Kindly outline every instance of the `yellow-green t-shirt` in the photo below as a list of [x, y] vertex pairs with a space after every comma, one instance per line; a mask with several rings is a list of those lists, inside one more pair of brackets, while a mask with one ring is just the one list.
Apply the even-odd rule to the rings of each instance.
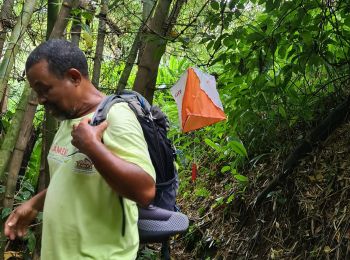
[[[96, 170], [87, 156], [81, 153], [72, 154], [77, 150], [71, 143], [71, 133], [73, 124], [79, 123], [83, 118], [62, 121], [60, 127], [55, 137], [49, 153], [48, 158], [51, 180], [47, 191], [44, 208], [41, 260], [67, 260], [94, 259], [98, 260], [135, 259], [139, 243], [137, 224], [138, 216], [138, 211], [136, 203], [124, 198], [125, 226], [125, 235], [122, 237], [122, 210], [118, 195], [113, 191], [100, 174]], [[133, 113], [126, 103], [119, 103], [112, 106], [107, 117], [108, 126], [103, 135], [103, 142], [113, 153], [125, 160], [140, 166], [155, 179], [155, 172], [148, 151], [141, 127]]]

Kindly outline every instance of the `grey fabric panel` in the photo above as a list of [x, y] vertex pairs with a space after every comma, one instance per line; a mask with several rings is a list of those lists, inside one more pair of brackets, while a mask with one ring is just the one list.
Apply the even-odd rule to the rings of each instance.
[[181, 233], [187, 230], [189, 223], [187, 216], [179, 212], [172, 212], [172, 214], [169, 219], [165, 221], [153, 220], [140, 219], [138, 223], [139, 228], [140, 230], [156, 232], [168, 232], [170, 236], [179, 233]]

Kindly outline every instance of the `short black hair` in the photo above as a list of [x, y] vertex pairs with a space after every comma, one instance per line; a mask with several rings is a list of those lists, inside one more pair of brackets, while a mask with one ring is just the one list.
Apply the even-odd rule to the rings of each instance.
[[74, 68], [80, 71], [83, 76], [88, 77], [88, 67], [87, 60], [83, 52], [74, 44], [68, 41], [60, 39], [53, 39], [47, 41], [43, 43], [38, 46], [32, 51], [27, 59], [25, 67], [26, 72], [34, 65], [42, 60], [46, 60], [48, 63], [48, 68], [51, 73], [55, 74], [58, 78], [62, 78], [67, 70]]

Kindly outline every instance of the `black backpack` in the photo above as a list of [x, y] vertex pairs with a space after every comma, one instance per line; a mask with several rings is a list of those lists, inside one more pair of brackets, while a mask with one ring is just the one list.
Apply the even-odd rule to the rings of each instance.
[[[126, 102], [135, 114], [142, 128], [144, 136], [148, 146], [148, 150], [156, 173], [156, 193], [154, 201], [149, 208], [139, 208], [139, 223], [138, 223], [141, 242], [158, 242], [172, 235], [183, 232], [188, 228], [188, 218], [181, 213], [177, 212], [176, 197], [178, 186], [178, 175], [174, 164], [175, 158], [175, 150], [171, 142], [167, 137], [167, 132], [169, 127], [169, 123], [165, 114], [161, 111], [159, 107], [151, 106], [143, 96], [136, 92], [124, 90], [117, 94], [106, 97], [99, 105], [91, 121], [91, 125], [98, 125], [106, 119], [109, 110], [115, 103]], [[123, 215], [123, 228], [122, 233], [124, 236], [125, 228], [125, 218]], [[124, 207], [122, 198], [120, 197], [122, 207]]]

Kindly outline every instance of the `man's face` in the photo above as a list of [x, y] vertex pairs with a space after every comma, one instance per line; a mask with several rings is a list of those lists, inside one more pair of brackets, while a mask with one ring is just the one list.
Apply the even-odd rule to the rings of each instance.
[[76, 114], [76, 106], [77, 96], [76, 85], [74, 84], [74, 80], [70, 77], [68, 72], [63, 78], [59, 78], [54, 74], [49, 71], [48, 64], [46, 60], [42, 60], [32, 66], [27, 72], [27, 78], [31, 87], [37, 94], [39, 103], [45, 106], [47, 112], [48, 112], [58, 119], [62, 120], [74, 118]]

